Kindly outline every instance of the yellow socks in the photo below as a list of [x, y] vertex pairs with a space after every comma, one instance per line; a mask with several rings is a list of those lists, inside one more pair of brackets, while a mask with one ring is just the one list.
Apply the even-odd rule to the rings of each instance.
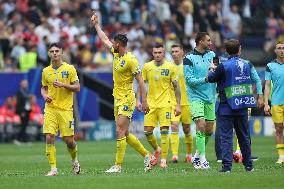
[[186, 154], [191, 154], [193, 149], [193, 138], [190, 132], [188, 135], [185, 135], [185, 142]]
[[179, 137], [178, 132], [172, 132], [170, 137], [171, 145], [172, 155], [178, 155], [179, 145]]
[[156, 137], [153, 135], [153, 132], [145, 132], [145, 133], [147, 140], [151, 146], [152, 146], [154, 150], [157, 150], [158, 149], [158, 145]]
[[161, 132], [161, 152], [162, 150], [161, 158], [163, 159], [167, 159], [169, 145], [168, 130], [164, 129], [162, 129]]
[[137, 137], [130, 133], [129, 134], [126, 138], [126, 142], [131, 146], [140, 154], [144, 157], [144, 156], [148, 154], [148, 152], [145, 148], [137, 138]]
[[115, 165], [121, 165], [123, 161], [125, 153], [127, 143], [126, 142], [126, 137], [124, 137], [120, 139], [117, 139], [117, 149], [116, 156]]
[[50, 165], [51, 169], [54, 168], [56, 168], [56, 151], [55, 144], [46, 144], [46, 154], [48, 158], [48, 161]]
[[276, 144], [276, 146], [277, 152], [279, 156], [284, 156], [284, 144]]
[[237, 143], [236, 148], [237, 148], [236, 151], [240, 152], [240, 148], [238, 140], [235, 142]]
[[77, 158], [77, 146], [76, 144], [75, 148], [72, 149], [67, 147], [68, 148], [68, 152], [69, 152], [72, 159], [72, 160], [76, 160]]

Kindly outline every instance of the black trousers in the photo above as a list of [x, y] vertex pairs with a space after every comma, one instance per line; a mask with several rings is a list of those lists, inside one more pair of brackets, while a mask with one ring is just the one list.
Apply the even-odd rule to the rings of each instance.
[[17, 139], [23, 142], [26, 142], [27, 140], [26, 128], [27, 128], [29, 121], [29, 117], [30, 111], [27, 111], [23, 112], [21, 115], [20, 113], [21, 123], [18, 136], [17, 138], [19, 138]]

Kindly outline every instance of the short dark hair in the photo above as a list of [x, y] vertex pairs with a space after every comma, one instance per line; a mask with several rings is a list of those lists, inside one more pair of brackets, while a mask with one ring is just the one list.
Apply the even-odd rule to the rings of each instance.
[[154, 43], [152, 47], [155, 48], [164, 48], [164, 45], [161, 43], [155, 43], [155, 45]]
[[173, 48], [178, 47], [182, 49], [183, 49], [183, 46], [180, 44], [174, 44], [170, 47]]
[[207, 34], [208, 36], [210, 35], [206, 32], [198, 32], [196, 36], [195, 41], [196, 45], [198, 45], [200, 41], [204, 39], [206, 36]]
[[125, 47], [127, 46], [128, 39], [126, 35], [124, 34], [118, 34], [114, 36], [114, 41], [118, 41], [119, 42]]
[[226, 52], [230, 55], [234, 55], [238, 54], [240, 48], [240, 44], [239, 40], [233, 39], [231, 39], [225, 42], [225, 46]]
[[48, 50], [52, 48], [52, 47], [56, 47], [60, 49], [63, 49], [62, 45], [58, 43], [51, 43], [48, 48]]

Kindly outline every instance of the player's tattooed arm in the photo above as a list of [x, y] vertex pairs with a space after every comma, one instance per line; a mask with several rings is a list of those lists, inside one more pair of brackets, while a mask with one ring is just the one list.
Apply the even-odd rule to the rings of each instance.
[[113, 44], [112, 43], [109, 39], [105, 33], [102, 29], [99, 23], [99, 21], [98, 16], [97, 16], [95, 11], [93, 11], [93, 14], [91, 18], [91, 22], [92, 22], [96, 30], [99, 37], [102, 41], [105, 46], [109, 49], [111, 48]]
[[[150, 110], [147, 102], [146, 89], [145, 81], [143, 79], [141, 74], [139, 73], [135, 75], [135, 77], [138, 83], [138, 85], [136, 97], [136, 107], [138, 111], [143, 111], [145, 115], [146, 114], [149, 113]], [[142, 105], [140, 102], [140, 97], [142, 100]]]

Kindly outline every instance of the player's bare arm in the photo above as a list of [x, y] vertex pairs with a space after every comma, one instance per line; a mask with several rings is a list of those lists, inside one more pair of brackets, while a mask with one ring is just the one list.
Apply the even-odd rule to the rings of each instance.
[[258, 108], [262, 108], [264, 104], [263, 94], [262, 96], [262, 94], [258, 94], [257, 102], [257, 106]]
[[[139, 73], [135, 75], [135, 77], [138, 83], [138, 87], [139, 86], [137, 90], [136, 99], [136, 106], [138, 110], [139, 111], [143, 111], [145, 115], [146, 114], [149, 113], [150, 109], [149, 110], [149, 106], [147, 102], [146, 90], [145, 81], [143, 79], [141, 74]], [[142, 104], [141, 106], [140, 100], [140, 96], [142, 100]]]
[[53, 100], [51, 96], [48, 95], [48, 87], [47, 86], [43, 86], [41, 89], [41, 94], [43, 97], [45, 101], [45, 102], [50, 103], [51, 103], [52, 99]]
[[270, 80], [266, 80], [265, 83], [264, 98], [264, 111], [266, 115], [271, 115], [271, 112], [270, 107], [268, 103], [268, 101], [270, 93], [271, 88], [271, 84]]
[[80, 90], [80, 83], [77, 81], [73, 82], [70, 84], [66, 84], [61, 82], [57, 80], [56, 81], [55, 80], [53, 84], [54, 86], [55, 87], [64, 88], [69, 90], [73, 92], [79, 92]]
[[180, 89], [179, 85], [177, 81], [173, 81], [174, 90], [177, 104], [176, 103], [175, 112], [175, 116], [179, 116], [181, 114], [180, 107], [180, 100], [181, 96]]
[[99, 23], [98, 16], [97, 16], [95, 11], [93, 11], [93, 16], [92, 14], [91, 20], [96, 30], [99, 37], [102, 41], [105, 46], [108, 47], [109, 50], [111, 48], [113, 44], [112, 43], [104, 32], [101, 28], [100, 24]]

